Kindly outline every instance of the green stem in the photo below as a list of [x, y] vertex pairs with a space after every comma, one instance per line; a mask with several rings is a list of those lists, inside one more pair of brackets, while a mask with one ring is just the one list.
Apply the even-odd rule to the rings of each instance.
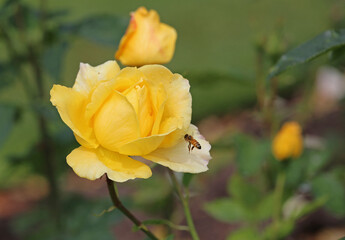
[[[55, 165], [55, 153], [53, 143], [48, 130], [47, 126], [47, 122], [44, 116], [39, 112], [37, 112], [37, 116], [39, 124], [41, 135], [41, 140], [42, 152], [44, 156], [46, 171], [46, 173], [50, 187], [50, 200], [51, 206], [55, 219], [58, 230], [61, 230], [60, 204], [60, 199], [58, 185], [56, 180]], [[31, 60], [30, 64], [36, 80], [36, 85], [38, 89], [38, 97], [40, 101], [44, 101], [45, 96], [44, 93], [42, 72], [39, 65], [37, 58], [31, 46], [28, 46], [29, 54]]]
[[279, 239], [278, 236], [280, 220], [281, 220], [281, 214], [282, 202], [284, 190], [285, 183], [286, 177], [285, 171], [281, 171], [278, 176], [277, 178], [275, 190], [275, 204], [273, 214], [273, 220], [275, 228], [274, 235], [274, 239]]
[[172, 182], [172, 183], [182, 203], [186, 219], [189, 229], [191, 235], [193, 240], [199, 240], [199, 237], [196, 230], [192, 217], [188, 201], [189, 201], [189, 195], [187, 190], [186, 193], [185, 197], [180, 186], [173, 171], [169, 170], [168, 169]]
[[156, 240], [158, 240], [149, 229], [136, 218], [122, 203], [119, 198], [117, 192], [115, 188], [115, 184], [110, 178], [109, 180], [108, 175], [106, 178], [108, 190], [113, 203], [115, 207], [119, 210], [126, 216], [143, 232], [151, 239]]
[[256, 58], [256, 91], [257, 99], [259, 106], [260, 111], [263, 111], [265, 107], [265, 88], [264, 69], [264, 53], [262, 49], [257, 49]]
[[40, 146], [42, 150], [45, 161], [46, 174], [49, 182], [50, 192], [49, 196], [51, 207], [52, 212], [55, 219], [57, 229], [60, 231], [62, 230], [62, 225], [60, 213], [60, 196], [56, 177], [55, 168], [56, 170], [55, 161], [55, 153], [52, 140], [49, 135], [46, 123], [46, 121], [43, 116], [38, 114], [39, 125], [41, 133], [41, 141]]
[[270, 80], [270, 95], [268, 104], [267, 109], [267, 120], [268, 124], [270, 127], [270, 136], [274, 136], [274, 133], [276, 132], [277, 124], [277, 120], [276, 122], [275, 117], [274, 110], [275, 112], [274, 106], [274, 102], [276, 98], [278, 89], [278, 79], [279, 78], [275, 77]]

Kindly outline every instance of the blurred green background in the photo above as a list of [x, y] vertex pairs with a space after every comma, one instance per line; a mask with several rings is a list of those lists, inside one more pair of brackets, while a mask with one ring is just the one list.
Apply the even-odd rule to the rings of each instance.
[[[331, 0], [308, 0], [304, 1], [290, 0], [255, 0], [233, 1], [198, 1], [194, 0], [184, 1], [164, 1], [154, 0], [143, 2], [130, 0], [122, 1], [101, 0], [97, 1], [85, 0], [87, 1], [48, 1], [48, 7], [55, 9], [68, 10], [69, 14], [65, 21], [75, 20], [95, 14], [104, 14], [117, 15], [126, 17], [139, 6], [144, 5], [149, 9], [154, 9], [158, 11], [162, 21], [176, 28], [178, 35], [175, 55], [168, 67], [178, 72], [201, 71], [212, 71], [232, 73], [249, 78], [254, 78], [254, 50], [253, 45], [259, 35], [270, 33], [278, 27], [282, 27], [292, 43], [302, 42], [331, 27], [332, 12], [342, 7], [341, 1]], [[66, 63], [66, 78], [74, 78], [75, 73], [72, 69], [78, 68], [78, 62], [87, 62], [94, 65], [104, 62], [104, 59], [113, 59], [113, 54], [117, 48], [116, 44], [105, 48], [97, 47], [86, 42], [80, 41], [74, 43]]]

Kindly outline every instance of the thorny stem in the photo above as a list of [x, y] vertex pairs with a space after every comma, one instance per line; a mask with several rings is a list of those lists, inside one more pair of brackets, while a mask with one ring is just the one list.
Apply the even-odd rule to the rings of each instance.
[[143, 232], [151, 239], [156, 240], [158, 240], [149, 229], [136, 218], [122, 203], [118, 197], [118, 195], [116, 191], [115, 190], [115, 184], [110, 178], [109, 180], [108, 175], [106, 178], [108, 190], [113, 203], [115, 207], [119, 210], [126, 216]]
[[188, 194], [184, 195], [183, 193], [180, 184], [179, 184], [173, 171], [169, 169], [168, 171], [172, 181], [172, 183], [182, 203], [186, 219], [189, 229], [191, 235], [193, 240], [199, 240], [199, 237], [194, 224], [193, 219], [191, 214], [189, 205], [188, 200], [189, 202], [189, 197], [188, 190], [186, 193]]

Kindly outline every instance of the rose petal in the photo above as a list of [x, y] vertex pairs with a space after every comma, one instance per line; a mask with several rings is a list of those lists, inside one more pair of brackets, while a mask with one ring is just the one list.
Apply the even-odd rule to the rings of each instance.
[[190, 87], [188, 80], [184, 79], [181, 75], [175, 73], [172, 82], [171, 82], [167, 91], [167, 100], [165, 104], [165, 107], [161, 122], [161, 126], [159, 132], [160, 133], [168, 132], [175, 128], [180, 129], [173, 132], [166, 137], [161, 146], [162, 147], [170, 147], [175, 145], [178, 140], [182, 137], [190, 124], [191, 120], [192, 108], [191, 104], [192, 104], [191, 96], [189, 91]]
[[153, 126], [152, 128], [151, 135], [155, 135], [159, 134], [160, 127], [162, 118], [163, 116], [165, 105], [167, 98], [167, 94], [163, 84], [159, 84], [158, 86], [151, 86], [149, 87], [152, 105], [154, 120]]
[[[136, 174], [130, 173], [127, 168], [122, 172], [118, 170], [116, 171], [107, 166], [101, 161], [96, 153], [97, 149], [89, 149], [84, 147], [80, 147], [73, 150], [67, 157], [67, 162], [68, 164], [78, 176], [89, 179], [90, 180], [94, 180], [101, 177], [105, 172], [111, 180], [118, 182], [122, 182], [142, 176], [145, 178], [151, 176], [151, 171], [148, 167], [146, 168], [141, 166], [139, 167], [135, 166], [134, 168], [137, 169], [139, 168], [141, 174]], [[119, 155], [112, 159], [113, 161], [124, 162], [128, 160], [128, 157]], [[134, 161], [136, 160], [130, 159], [129, 161]]]
[[118, 148], [118, 152], [125, 155], [139, 156], [143, 155], [148, 154], [156, 149], [160, 146], [162, 142], [169, 133], [170, 132], [167, 133], [158, 135], [150, 136], [138, 139], [124, 145]]
[[[190, 88], [189, 81], [178, 74], [173, 74], [166, 67], [157, 65], [147, 65], [138, 69], [145, 75], [145, 77], [150, 84], [152, 89], [157, 89], [159, 85], [163, 85], [165, 90], [164, 107], [163, 115], [161, 117], [158, 134], [162, 134], [168, 132], [172, 132], [165, 139], [160, 147], [170, 147], [176, 144], [176, 143], [184, 134], [190, 124], [192, 111], [191, 107], [192, 101], [189, 90]], [[158, 126], [154, 124], [154, 130], [156, 130]], [[179, 128], [181, 130], [172, 131], [172, 130]]]
[[135, 68], [125, 68], [118, 73], [114, 79], [104, 82], [100, 82], [93, 92], [92, 91], [91, 99], [88, 105], [87, 104], [85, 115], [87, 119], [91, 119], [100, 107], [109, 96], [114, 90], [122, 93], [128, 91], [133, 88], [138, 82], [142, 81], [143, 75]]
[[188, 143], [182, 137], [179, 141], [175, 146], [168, 148], [159, 148], [151, 153], [147, 155], [141, 156], [144, 158], [170, 168], [171, 169], [178, 172], [182, 172], [197, 173], [206, 171], [208, 169], [207, 165], [211, 157], [209, 152], [211, 148], [210, 144], [209, 144], [199, 132], [196, 126], [191, 125], [186, 133], [187, 133], [193, 136], [193, 138], [199, 142], [201, 146], [201, 149], [194, 149], [189, 152], [188, 147]]
[[167, 100], [167, 90], [173, 77], [173, 75], [170, 70], [163, 66], [157, 65], [146, 65], [138, 69], [143, 75], [146, 83], [150, 92], [151, 99], [154, 118], [154, 121], [152, 129], [151, 135], [155, 135], [160, 133], [159, 130], [161, 123], [162, 117], [164, 112], [165, 104]]
[[169, 69], [161, 65], [146, 65], [139, 68], [138, 69], [140, 72], [144, 74], [145, 78], [153, 84], [158, 85], [161, 83], [162, 83], [165, 85], [169, 84], [171, 82], [174, 75]]
[[127, 156], [120, 154], [116, 152], [113, 152], [103, 148], [98, 148], [97, 151], [97, 155], [101, 162], [106, 166], [112, 170], [117, 172], [121, 172], [126, 174], [131, 175], [136, 178], [147, 178], [151, 176], [152, 174], [151, 170], [148, 166], [141, 162], [133, 159]]
[[149, 96], [149, 93], [148, 88], [144, 82], [141, 82], [141, 83], [132, 88], [131, 89], [130, 91], [126, 91], [126, 96], [128, 100], [132, 105], [135, 110], [136, 113], [139, 121], [140, 131], [140, 136], [142, 137], [146, 137], [150, 135], [148, 134], [151, 134], [153, 123], [154, 117], [154, 113], [152, 104], [151, 99]]
[[139, 123], [134, 109], [126, 97], [119, 93], [114, 91], [111, 96], [107, 99], [103, 105], [97, 113], [94, 118], [94, 131], [99, 144], [106, 148], [113, 151], [117, 151], [119, 147], [140, 137]]
[[54, 85], [50, 92], [51, 98], [50, 100], [54, 106], [56, 106], [60, 116], [67, 126], [69, 126], [77, 137], [77, 141], [82, 145], [87, 147], [91, 147], [96, 148], [98, 145], [97, 141], [93, 133], [91, 126], [89, 126], [87, 121], [83, 118], [85, 110], [86, 98], [80, 93], [70, 88], [58, 85]]
[[105, 63], [95, 67], [93, 67], [88, 64], [80, 63], [80, 67], [73, 89], [85, 95], [86, 96], [88, 96], [99, 83], [103, 81], [108, 81], [112, 79], [117, 75], [120, 70], [120, 68], [116, 62], [117, 61], [107, 61]]
[[124, 93], [125, 95], [124, 91], [126, 91], [140, 82], [144, 79], [144, 75], [135, 67], [127, 67], [123, 69], [122, 69], [118, 75], [117, 75], [113, 85], [112, 88], [113, 89], [121, 93]]
[[146, 85], [143, 85], [143, 87], [137, 89], [138, 95], [138, 111], [137, 113], [139, 121], [141, 134], [140, 133], [141, 137], [146, 137], [150, 135], [151, 133], [153, 125], [154, 118], [153, 113], [154, 115], [152, 103], [150, 98], [148, 89]]

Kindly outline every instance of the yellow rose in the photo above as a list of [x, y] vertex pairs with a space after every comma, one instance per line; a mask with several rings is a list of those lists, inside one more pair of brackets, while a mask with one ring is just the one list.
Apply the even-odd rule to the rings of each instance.
[[302, 152], [303, 148], [303, 142], [301, 126], [296, 122], [291, 121], [284, 124], [273, 140], [272, 149], [274, 155], [276, 159], [280, 160], [284, 160], [291, 157], [296, 158], [300, 156]]
[[[140, 68], [128, 67], [121, 70], [115, 61], [109, 61], [94, 68], [87, 64], [81, 64], [74, 86], [70, 88], [59, 85], [54, 85], [50, 92], [52, 105], [56, 106], [63, 121], [70, 127], [81, 146], [70, 153], [67, 157], [67, 162], [78, 176], [93, 180], [100, 177], [106, 172], [110, 179], [120, 182], [136, 178], [148, 178], [152, 174], [150, 168], [140, 160], [146, 159], [168, 167], [175, 171], [196, 173], [206, 171], [208, 162], [211, 157], [209, 153], [210, 145], [200, 134], [195, 126], [191, 125], [191, 96], [189, 92], [189, 82], [180, 75], [171, 73], [167, 68], [159, 65], [147, 65]], [[184, 134], [190, 134], [201, 144], [202, 148], [188, 152], [188, 143], [184, 139]]]
[[122, 65], [133, 66], [140, 66], [148, 64], [161, 64], [169, 62], [173, 57], [177, 35], [176, 30], [168, 25], [161, 23], [158, 13], [153, 10], [147, 11], [145, 7], [141, 7], [137, 9], [137, 11], [131, 14], [131, 19], [125, 35], [122, 38], [118, 50], [115, 54], [115, 58], [121, 61]]

